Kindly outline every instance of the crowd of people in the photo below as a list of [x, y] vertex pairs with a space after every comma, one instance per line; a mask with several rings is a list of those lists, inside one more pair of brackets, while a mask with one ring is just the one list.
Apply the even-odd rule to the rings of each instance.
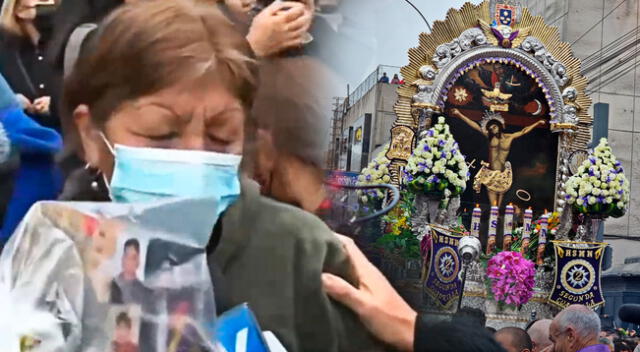
[[[327, 42], [346, 40], [343, 33], [320, 15], [313, 0], [260, 2], [249, 0], [59, 0], [51, 3], [34, 0], [3, 0], [0, 16], [0, 158], [1, 238], [1, 249], [35, 201], [49, 200], [133, 203], [172, 197], [208, 196], [217, 200], [216, 220], [206, 251], [218, 313], [248, 301], [263, 329], [272, 331], [289, 351], [372, 351], [389, 349], [424, 351], [514, 351], [601, 352], [599, 318], [585, 306], [570, 306], [550, 321], [537, 321], [526, 331], [515, 327], [489, 332], [483, 318], [471, 319], [462, 312], [450, 322], [433, 321], [411, 308], [349, 238], [335, 234], [317, 215], [326, 197], [323, 168], [325, 131], [329, 128], [323, 112], [340, 79], [340, 70], [324, 49]], [[111, 282], [111, 297], [116, 300], [144, 300], [144, 282], [136, 278], [141, 244], [133, 241], [125, 243], [121, 274]], [[138, 348], [129, 338], [132, 318], [124, 313], [117, 315], [118, 351]], [[390, 83], [403, 84], [396, 74]]]

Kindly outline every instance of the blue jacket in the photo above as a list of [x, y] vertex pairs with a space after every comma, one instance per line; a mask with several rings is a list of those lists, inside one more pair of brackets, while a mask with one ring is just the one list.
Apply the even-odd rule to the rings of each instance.
[[56, 199], [62, 187], [62, 176], [54, 161], [54, 156], [62, 147], [62, 138], [56, 131], [41, 126], [25, 114], [15, 99], [15, 95], [0, 75], [0, 163], [6, 161], [11, 153], [18, 153], [20, 157], [20, 165], [15, 175], [14, 187], [5, 216], [0, 228], [0, 246], [8, 240], [30, 207], [37, 201]]

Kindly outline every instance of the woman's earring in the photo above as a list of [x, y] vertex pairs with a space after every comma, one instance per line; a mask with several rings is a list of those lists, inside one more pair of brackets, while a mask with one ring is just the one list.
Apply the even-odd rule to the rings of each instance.
[[94, 174], [92, 177], [93, 177], [93, 179], [90, 185], [90, 187], [93, 191], [98, 192], [100, 189], [98, 181], [99, 180], [101, 176], [101, 172], [98, 170], [94, 168], [89, 164], [87, 163], [85, 166], [85, 170], [87, 170]]

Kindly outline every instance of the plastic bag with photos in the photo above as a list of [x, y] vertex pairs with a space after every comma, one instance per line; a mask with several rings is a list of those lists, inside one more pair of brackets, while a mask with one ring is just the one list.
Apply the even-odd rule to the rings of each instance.
[[[170, 347], [172, 326], [176, 326], [176, 318], [170, 310], [178, 297], [181, 304], [181, 320], [190, 322], [189, 335], [197, 351], [209, 351], [214, 349], [204, 332], [204, 327], [215, 321], [216, 314], [213, 287], [209, 274], [205, 249], [215, 222], [215, 201], [206, 199], [180, 200], [176, 199], [144, 204], [128, 204], [76, 202], [41, 202], [33, 206], [0, 256], [0, 334], [0, 340], [11, 344], [5, 351], [22, 351], [27, 340], [31, 351], [165, 351]], [[16, 323], [14, 316], [29, 317]]]

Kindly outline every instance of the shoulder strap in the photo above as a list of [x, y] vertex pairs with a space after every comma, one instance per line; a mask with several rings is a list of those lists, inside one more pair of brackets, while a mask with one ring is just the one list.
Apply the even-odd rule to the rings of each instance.
[[63, 73], [65, 78], [70, 74], [80, 54], [83, 42], [87, 35], [97, 28], [97, 24], [93, 23], [85, 23], [75, 28], [70, 36], [65, 49], [64, 56], [63, 69]]

